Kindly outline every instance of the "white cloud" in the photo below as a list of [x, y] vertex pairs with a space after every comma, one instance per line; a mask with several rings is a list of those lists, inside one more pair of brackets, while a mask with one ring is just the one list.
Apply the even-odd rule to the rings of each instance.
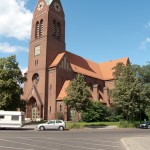
[[[20, 67], [19, 65], [19, 67], [21, 70], [23, 77], [24, 75], [24, 73], [27, 72], [28, 69], [26, 68]], [[19, 87], [24, 88], [24, 83], [19, 85], [21, 86]]]
[[141, 41], [140, 48], [142, 49], [146, 49], [150, 44], [150, 38], [146, 38], [142, 43]]
[[150, 28], [150, 22], [148, 22], [145, 26], [145, 28], [148, 28], [146, 29]]
[[20, 40], [29, 39], [31, 30], [32, 12], [26, 8], [25, 7], [26, 0], [0, 0], [1, 3], [0, 8], [0, 35], [3, 36], [8, 37], [12, 37]]
[[13, 46], [8, 43], [0, 43], [0, 52], [11, 53], [13, 53], [19, 51], [23, 51], [28, 52], [28, 48], [20, 46]]
[[28, 68], [24, 68], [20, 67], [23, 75], [25, 72], [27, 72]]

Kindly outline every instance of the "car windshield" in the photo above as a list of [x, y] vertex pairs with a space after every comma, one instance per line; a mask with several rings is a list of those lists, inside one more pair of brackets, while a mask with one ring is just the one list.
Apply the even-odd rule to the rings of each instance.
[[142, 124], [150, 124], [150, 122], [149, 121], [146, 121], [142, 122]]

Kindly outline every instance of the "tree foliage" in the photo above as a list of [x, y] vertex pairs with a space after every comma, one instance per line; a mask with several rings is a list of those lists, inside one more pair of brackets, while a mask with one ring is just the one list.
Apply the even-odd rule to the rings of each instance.
[[86, 122], [93, 122], [104, 121], [108, 121], [107, 119], [110, 115], [109, 108], [105, 106], [98, 101], [91, 101], [90, 105], [89, 106], [86, 111], [82, 112], [82, 120]]
[[[142, 67], [138, 65], [134, 65], [134, 68], [136, 72], [137, 76], [141, 81], [147, 88], [150, 88], [150, 63], [149, 63], [146, 65], [142, 66]], [[150, 99], [150, 94], [149, 97]]]
[[150, 86], [150, 63], [147, 63], [149, 64], [142, 66], [140, 69], [140, 73], [139, 71], [140, 76], [142, 79], [142, 80], [145, 84], [149, 84]]
[[20, 100], [20, 97], [22, 93], [23, 95], [23, 91], [20, 85], [24, 82], [25, 79], [22, 74], [20, 68], [19, 70], [18, 64], [16, 60], [16, 56], [9, 56], [11, 57], [4, 58], [0, 58], [0, 109], [3, 110], [16, 110], [16, 108], [19, 108], [22, 103]]
[[[141, 67], [139, 67], [139, 75], [142, 81], [149, 90], [150, 91], [150, 61], [148, 64]], [[149, 104], [146, 110], [146, 116], [147, 114], [149, 121], [150, 119], [150, 106]], [[148, 94], [147, 92], [147, 98], [148, 96], [150, 100], [150, 92]]]
[[[125, 118], [131, 121], [135, 120], [136, 119], [140, 119], [140, 115], [144, 113], [148, 105], [149, 103], [150, 105], [150, 97], [148, 96], [150, 92], [149, 90], [142, 81], [139, 75], [139, 69], [135, 69], [135, 66], [129, 65], [126, 66], [122, 65], [121, 68], [119, 64], [113, 69], [115, 70], [114, 75], [117, 74], [115, 83], [115, 87], [112, 91], [111, 89], [110, 95], [113, 101], [113, 107], [115, 107], [116, 111], [124, 117], [122, 118]], [[118, 71], [118, 68], [123, 71]]]
[[79, 74], [70, 82], [70, 83], [69, 87], [66, 90], [67, 95], [64, 99], [65, 103], [70, 106], [72, 107], [70, 108], [74, 108], [78, 111], [82, 110], [86, 110], [86, 109], [88, 106], [91, 98], [91, 94], [90, 89], [86, 84], [86, 82], [84, 80], [84, 76]]
[[123, 63], [118, 63], [117, 66], [116, 66], [112, 69], [116, 70], [113, 72], [113, 76], [114, 76], [116, 80], [122, 75], [123, 70], [125, 66]]

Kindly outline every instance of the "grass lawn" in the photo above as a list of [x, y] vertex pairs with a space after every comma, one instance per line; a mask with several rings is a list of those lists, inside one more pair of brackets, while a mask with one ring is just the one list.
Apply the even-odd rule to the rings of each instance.
[[71, 122], [67, 122], [66, 125], [68, 129], [77, 128], [91, 127], [92, 125], [92, 127], [103, 126], [118, 126], [119, 124], [119, 122], [77, 122], [75, 123]]
[[[116, 122], [74, 122], [76, 123], [72, 122], [68, 121], [70, 122], [66, 122], [66, 128], [69, 129], [78, 129], [82, 128], [81, 129], [86, 127], [90, 127], [88, 128], [92, 127], [94, 128], [99, 127], [112, 126], [116, 126], [120, 128], [132, 128], [137, 127], [140, 123], [139, 121], [135, 122], [122, 121]], [[45, 120], [38, 122], [33, 122], [27, 123], [28, 125], [31, 124], [38, 124], [48, 122]]]

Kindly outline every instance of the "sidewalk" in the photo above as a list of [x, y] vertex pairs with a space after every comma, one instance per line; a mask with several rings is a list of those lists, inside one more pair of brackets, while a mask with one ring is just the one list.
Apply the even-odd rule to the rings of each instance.
[[122, 142], [126, 149], [127, 150], [150, 150], [150, 136], [146, 137], [135, 137], [125, 138], [121, 139]]
[[37, 124], [33, 124], [29, 125], [25, 125], [23, 128], [23, 129], [30, 130], [34, 130], [36, 128]]

